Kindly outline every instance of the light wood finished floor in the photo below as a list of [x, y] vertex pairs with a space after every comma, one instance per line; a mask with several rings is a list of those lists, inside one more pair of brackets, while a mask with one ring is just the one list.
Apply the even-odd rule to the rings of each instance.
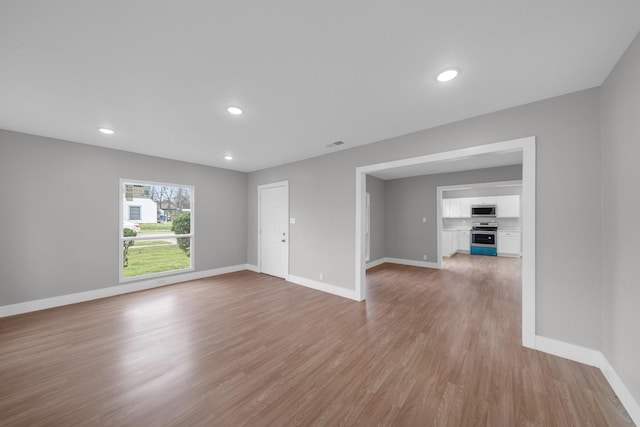
[[184, 425], [237, 426], [334, 425], [447, 426], [606, 426], [633, 425], [598, 369], [523, 348], [520, 344], [520, 259], [457, 255], [447, 261], [443, 271], [387, 264], [368, 271], [368, 301], [362, 304], [250, 272], [240, 272], [92, 302], [0, 319], [0, 425], [19, 426], [125, 425], [146, 426]]

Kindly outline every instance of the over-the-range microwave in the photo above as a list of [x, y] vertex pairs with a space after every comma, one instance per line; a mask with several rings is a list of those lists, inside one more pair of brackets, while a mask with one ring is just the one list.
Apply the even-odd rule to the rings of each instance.
[[496, 205], [471, 205], [471, 217], [496, 217]]

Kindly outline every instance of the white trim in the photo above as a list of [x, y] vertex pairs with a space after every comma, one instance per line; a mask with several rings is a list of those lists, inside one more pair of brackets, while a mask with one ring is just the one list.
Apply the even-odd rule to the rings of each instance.
[[256, 265], [250, 264], [246, 264], [247, 270], [258, 273], [260, 273], [259, 267]]
[[356, 243], [355, 248], [355, 294], [360, 302], [366, 298], [366, 286], [364, 285], [366, 278], [366, 271], [363, 247], [365, 244], [365, 236], [363, 230], [363, 226], [365, 222], [366, 209], [364, 208], [365, 204], [366, 184], [366, 173], [361, 169], [364, 167], [356, 167], [356, 216], [355, 239]]
[[366, 198], [365, 207], [366, 210], [365, 215], [365, 224], [366, 222], [365, 231], [365, 261], [368, 262], [370, 261], [371, 247], [371, 211], [370, 192], [365, 193]]
[[543, 352], [578, 362], [591, 366], [598, 367], [600, 366], [600, 360], [601, 356], [599, 351], [542, 336], [536, 335], [535, 338], [535, 349]]
[[[290, 181], [287, 180], [278, 182], [258, 185], [257, 190], [258, 201], [257, 236], [257, 262], [258, 272], [262, 273], [262, 267], [261, 260], [262, 256], [261, 251], [261, 212], [262, 208], [261, 197], [261, 191], [265, 189], [280, 187], [285, 187], [287, 195], [286, 207], [287, 217], [286, 221], [287, 225], [286, 238], [286, 251], [287, 255], [286, 266], [286, 275], [288, 275], [290, 266], [290, 225], [289, 227], [290, 219], [290, 205], [289, 182]], [[287, 277], [281, 277], [285, 279]]]
[[353, 300], [358, 301], [357, 295], [353, 290], [330, 284], [313, 280], [298, 276], [292, 275], [288, 275], [287, 281], [295, 284], [300, 285], [316, 290], [324, 292]]
[[522, 252], [522, 345], [529, 348], [534, 344], [536, 332], [536, 153], [535, 136], [528, 141], [522, 144], [523, 156], [522, 175], [521, 222], [522, 240], [521, 238]]
[[441, 269], [438, 263], [432, 262], [415, 260], [401, 259], [386, 257], [385, 262], [396, 264], [411, 266], [422, 267], [426, 268]]
[[539, 351], [595, 367], [600, 369], [602, 373], [635, 424], [640, 426], [640, 406], [624, 383], [615, 371], [602, 352], [576, 345], [541, 336], [535, 336], [535, 349]]
[[195, 234], [191, 233], [189, 234], [145, 234], [141, 236], [123, 237], [120, 238], [121, 242], [128, 240], [136, 241], [155, 240], [165, 240], [173, 238], [186, 238], [188, 237], [193, 238]]
[[224, 267], [202, 271], [179, 274], [168, 277], [157, 278], [140, 281], [133, 283], [124, 284], [88, 291], [47, 298], [2, 306], [0, 306], [0, 318], [20, 314], [51, 308], [88, 301], [155, 288], [198, 279], [250, 269], [248, 264], [241, 264], [239, 265]]
[[377, 259], [377, 260], [366, 263], [366, 268], [367, 270], [374, 267], [378, 266], [386, 262], [388, 262], [386, 258], [384, 256], [383, 258]]
[[[534, 136], [512, 140], [482, 145], [410, 158], [363, 166], [356, 168], [355, 251], [355, 292], [359, 300], [366, 299], [365, 263], [363, 254], [364, 240], [364, 194], [366, 190], [366, 174], [387, 169], [461, 158], [482, 154], [521, 150], [523, 154], [522, 199], [522, 318], [522, 344], [527, 347], [535, 348], [535, 268], [536, 264], [535, 253], [535, 225], [536, 219], [535, 206], [536, 142]], [[437, 246], [439, 252], [440, 242], [440, 233], [437, 233]], [[438, 216], [441, 217], [441, 207], [438, 206]], [[441, 259], [437, 253], [437, 260]]]
[[600, 369], [621, 402], [629, 414], [634, 423], [638, 426], [640, 426], [640, 406], [631, 393], [610, 364], [604, 355], [600, 354], [601, 358], [600, 363]]

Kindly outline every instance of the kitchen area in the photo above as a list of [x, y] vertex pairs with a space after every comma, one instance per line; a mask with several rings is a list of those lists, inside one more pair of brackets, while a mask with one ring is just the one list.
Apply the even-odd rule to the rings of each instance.
[[481, 190], [483, 195], [468, 196], [471, 192], [463, 190], [443, 191], [442, 196], [442, 219], [441, 246], [442, 256], [449, 257], [457, 253], [465, 253], [475, 255], [520, 257], [521, 253], [521, 185]]

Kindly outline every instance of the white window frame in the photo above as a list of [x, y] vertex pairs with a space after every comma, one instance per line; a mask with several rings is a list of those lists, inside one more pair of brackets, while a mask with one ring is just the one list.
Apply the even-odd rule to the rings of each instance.
[[[195, 187], [191, 185], [133, 179], [120, 179], [118, 192], [119, 206], [118, 240], [119, 254], [118, 260], [119, 282], [125, 283], [176, 275], [194, 271], [195, 259]], [[124, 188], [125, 184], [137, 184], [157, 186], [168, 186], [188, 188], [191, 194], [190, 207], [190, 233], [178, 235], [181, 238], [189, 237], [191, 239], [190, 250], [190, 267], [188, 268], [155, 273], [133, 277], [124, 277], [123, 254], [124, 251], [123, 244], [125, 240], [144, 241], [165, 239], [167, 235], [150, 235], [131, 237], [123, 237], [123, 224], [125, 221], [123, 215], [124, 199]]]

